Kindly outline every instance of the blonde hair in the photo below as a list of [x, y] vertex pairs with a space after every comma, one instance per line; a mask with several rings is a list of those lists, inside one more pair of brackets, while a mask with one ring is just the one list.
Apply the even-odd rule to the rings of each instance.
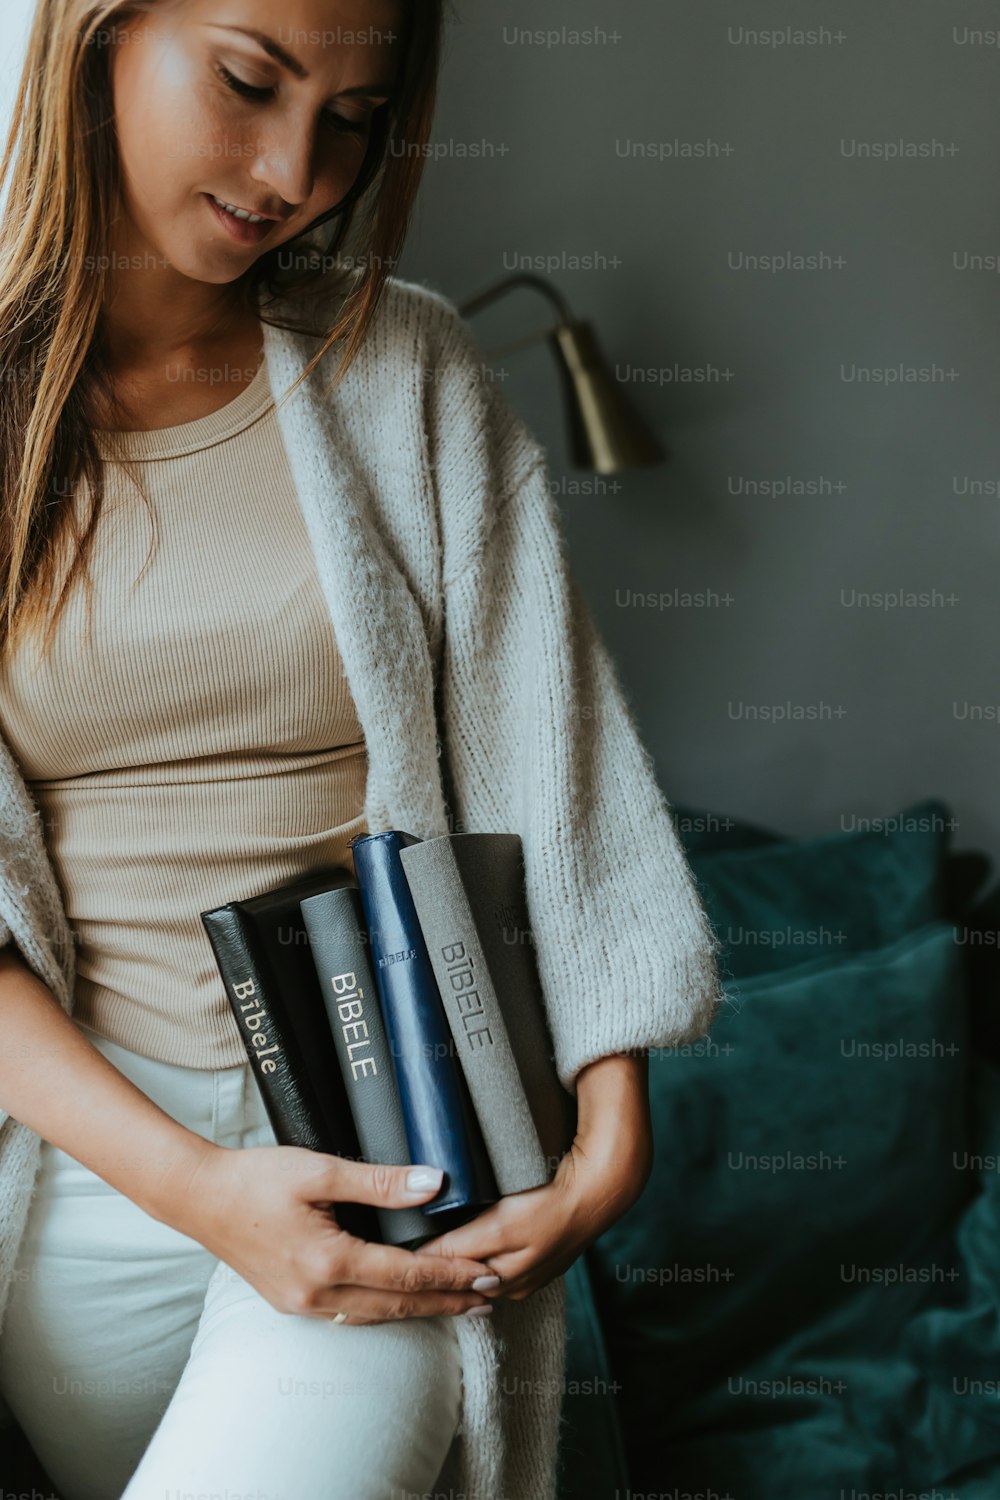
[[[105, 491], [104, 465], [88, 416], [87, 389], [99, 392], [110, 412], [120, 412], [102, 347], [101, 314], [109, 287], [108, 229], [118, 210], [120, 175], [106, 39], [127, 15], [159, 11], [175, 0], [37, 0], [0, 172], [0, 185], [11, 177], [5, 208], [0, 217], [0, 470], [3, 498], [0, 533], [0, 655], [43, 623], [63, 569], [65, 574], [45, 636], [44, 650], [75, 578], [85, 570]], [[441, 0], [421, 0], [406, 7], [396, 91], [375, 113], [364, 163], [346, 199], [296, 238], [260, 256], [233, 288], [236, 301], [273, 326], [316, 333], [308, 321], [266, 315], [267, 302], [280, 296], [294, 304], [350, 289], [330, 302], [339, 312], [288, 395], [337, 342], [344, 345], [334, 384], [355, 358], [403, 245], [426, 154], [434, 107], [441, 42]], [[74, 494], [83, 483], [92, 501], [82, 529], [75, 514]], [[316, 237], [317, 226], [335, 216], [335, 234], [321, 254]], [[350, 260], [359, 269], [346, 271], [340, 253], [352, 229], [356, 237]]]

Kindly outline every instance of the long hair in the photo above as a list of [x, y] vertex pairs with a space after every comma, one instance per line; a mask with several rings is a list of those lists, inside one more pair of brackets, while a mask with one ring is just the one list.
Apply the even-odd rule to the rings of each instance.
[[[88, 414], [87, 390], [97, 391], [124, 427], [103, 348], [101, 311], [110, 285], [108, 227], [114, 222], [121, 184], [108, 49], [102, 42], [128, 14], [156, 12], [161, 0], [37, 0], [0, 172], [0, 186], [10, 177], [7, 201], [0, 218], [0, 581], [0, 656], [44, 622], [62, 574], [61, 586], [45, 633], [44, 652], [75, 578], [87, 574], [86, 564], [105, 493], [105, 465]], [[333, 382], [338, 382], [357, 353], [402, 249], [423, 167], [433, 116], [441, 44], [442, 0], [411, 0], [404, 17], [396, 92], [374, 113], [365, 157], [346, 198], [293, 239], [260, 256], [232, 288], [235, 301], [271, 325], [316, 334], [320, 345], [284, 400], [336, 343], [344, 348]], [[309, 306], [328, 296], [333, 325], [318, 334], [314, 322], [267, 313], [275, 299]], [[81, 527], [74, 498], [81, 488], [91, 502]], [[123, 455], [117, 458], [145, 498], [135, 468]], [[341, 254], [353, 230], [352, 255]], [[320, 227], [333, 220], [333, 235]]]

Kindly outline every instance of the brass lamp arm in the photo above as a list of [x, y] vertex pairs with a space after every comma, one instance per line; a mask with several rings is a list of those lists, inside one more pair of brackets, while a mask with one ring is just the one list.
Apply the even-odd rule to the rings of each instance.
[[[568, 303], [561, 293], [549, 282], [540, 276], [529, 272], [518, 272], [501, 279], [458, 306], [459, 313], [464, 317], [470, 316], [499, 298], [514, 286], [530, 286], [537, 290], [554, 306], [560, 323], [571, 323], [573, 319]], [[538, 337], [543, 337], [552, 330], [546, 330]]]

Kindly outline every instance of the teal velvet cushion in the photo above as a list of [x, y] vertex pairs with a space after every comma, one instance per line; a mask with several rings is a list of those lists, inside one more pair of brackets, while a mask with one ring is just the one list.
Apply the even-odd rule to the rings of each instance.
[[1000, 1492], [1000, 1069], [988, 1059], [977, 1056], [972, 1074], [973, 1121], [970, 1148], [956, 1155], [953, 1167], [973, 1182], [975, 1194], [956, 1223], [956, 1258], [960, 1272], [955, 1297], [944, 1304], [932, 1299], [908, 1321], [896, 1352], [903, 1377], [897, 1401], [883, 1416], [908, 1472], [919, 1472], [945, 1493], [953, 1492], [965, 1500], [994, 1500]]
[[754, 848], [783, 841], [783, 836], [754, 823], [725, 814], [681, 804], [672, 804], [671, 811], [674, 825], [681, 843], [689, 858], [694, 855], [704, 855], [742, 848]]
[[619, 1386], [612, 1374], [585, 1257], [581, 1257], [566, 1271], [567, 1321], [566, 1368], [560, 1434], [557, 1500], [614, 1500], [627, 1492], [628, 1474], [616, 1401]]
[[650, 1097], [656, 1144], [654, 1174], [639, 1203], [592, 1246], [588, 1256], [612, 1366], [622, 1387], [618, 1402], [635, 1491], [727, 1491], [740, 1500], [839, 1496], [841, 1487], [888, 1491], [898, 1479], [891, 1436], [868, 1413], [893, 1410], [894, 1344], [912, 1311], [932, 1295], [942, 1306], [957, 1297], [949, 1227], [970, 1193], [967, 1175], [954, 1171], [953, 1158], [965, 1148], [966, 1007], [960, 951], [949, 923], [932, 922], [880, 948], [811, 962], [729, 986], [731, 999], [706, 1041], [650, 1053]]
[[750, 977], [820, 958], [878, 947], [942, 915], [950, 810], [937, 799], [928, 799], [905, 809], [871, 830], [834, 834], [815, 839], [776, 842], [732, 850], [692, 852], [690, 861], [710, 919], [723, 947], [719, 962], [724, 976]]
[[[628, 1491], [628, 1474], [616, 1400], [619, 1388], [609, 1364], [599, 1316], [594, 1300], [586, 1257], [582, 1257], [566, 1272], [567, 1317], [566, 1374], [559, 1447], [558, 1500], [617, 1500]], [[779, 842], [779, 835], [754, 824], [706, 810], [676, 805], [671, 810], [680, 840], [688, 855]]]

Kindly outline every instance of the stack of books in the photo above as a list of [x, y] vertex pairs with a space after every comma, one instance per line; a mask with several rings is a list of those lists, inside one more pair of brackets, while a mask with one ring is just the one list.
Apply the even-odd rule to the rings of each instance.
[[338, 1222], [348, 1231], [371, 1241], [412, 1248], [472, 1218], [499, 1198], [547, 1184], [575, 1137], [577, 1104], [558, 1079], [526, 910], [522, 845], [518, 834], [465, 832], [426, 840], [395, 830], [352, 840], [354, 871], [324, 869], [250, 900], [234, 901], [201, 914], [277, 1142], [370, 1162], [440, 1166], [445, 1172], [440, 1192], [418, 1209], [382, 1209], [351, 1202], [335, 1205]]

